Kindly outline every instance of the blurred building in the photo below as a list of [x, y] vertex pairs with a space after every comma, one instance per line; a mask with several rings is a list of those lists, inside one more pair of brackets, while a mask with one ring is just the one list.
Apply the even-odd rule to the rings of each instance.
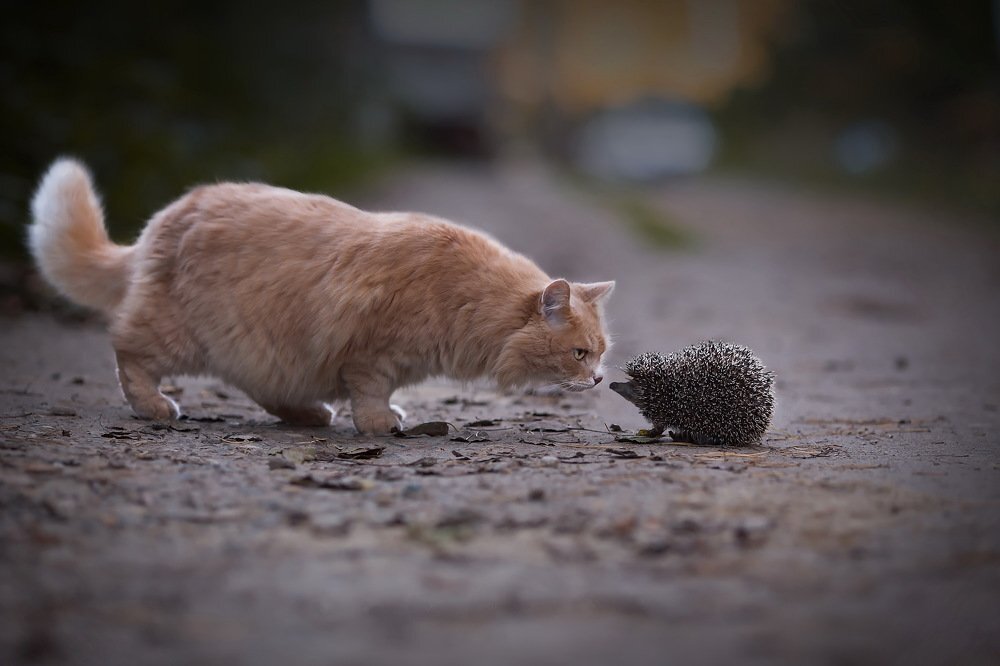
[[498, 55], [498, 84], [509, 101], [530, 111], [549, 105], [566, 115], [578, 117], [608, 105], [616, 105], [649, 95], [679, 98], [705, 105], [716, 103], [736, 85], [749, 83], [762, 75], [767, 55], [766, 40], [788, 0], [664, 0], [656, 3], [643, 0], [550, 0], [522, 3], [518, 25]]
[[470, 145], [490, 146], [499, 138], [527, 137], [597, 176], [631, 178], [697, 171], [707, 166], [715, 149], [715, 133], [704, 109], [720, 101], [735, 85], [745, 85], [762, 76], [767, 60], [766, 38], [787, 4], [787, 0], [664, 0], [660, 2], [588, 0], [370, 0], [374, 34], [387, 46], [388, 93], [406, 118], [441, 140], [450, 128]]

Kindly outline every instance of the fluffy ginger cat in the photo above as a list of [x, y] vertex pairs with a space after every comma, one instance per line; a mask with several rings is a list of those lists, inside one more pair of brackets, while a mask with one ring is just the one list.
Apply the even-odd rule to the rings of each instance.
[[333, 414], [327, 404], [349, 399], [356, 428], [360, 433], [381, 434], [401, 427], [400, 417], [389, 401], [394, 390], [437, 374], [464, 381], [489, 376], [502, 388], [553, 383], [571, 391], [591, 388], [602, 380], [601, 358], [608, 346], [601, 306], [614, 287], [614, 282], [583, 284], [550, 278], [531, 261], [484, 235], [435, 217], [412, 213], [368, 213], [334, 199], [260, 184], [220, 184], [197, 187], [153, 216], [132, 247], [110, 242], [89, 173], [80, 162], [60, 158], [46, 172], [32, 202], [29, 246], [42, 275], [67, 298], [107, 314], [123, 393], [137, 415], [161, 421], [179, 416], [178, 406], [159, 391], [159, 381], [166, 375], [209, 374], [240, 388], [267, 411], [292, 425], [327, 426]]

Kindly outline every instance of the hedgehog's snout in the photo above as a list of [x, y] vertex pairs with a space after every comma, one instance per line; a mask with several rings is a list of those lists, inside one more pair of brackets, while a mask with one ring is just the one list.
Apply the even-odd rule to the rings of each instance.
[[633, 383], [630, 381], [628, 382], [612, 382], [609, 384], [609, 388], [614, 391], [633, 404], [636, 402], [636, 394]]

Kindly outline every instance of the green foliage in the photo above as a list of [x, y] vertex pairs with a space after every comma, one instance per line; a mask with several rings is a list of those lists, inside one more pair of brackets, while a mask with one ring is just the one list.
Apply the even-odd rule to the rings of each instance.
[[0, 30], [0, 78], [5, 92], [0, 118], [3, 128], [0, 155], [0, 249], [5, 255], [19, 254], [31, 191], [45, 167], [59, 154], [81, 157], [94, 171], [114, 237], [125, 240], [134, 235], [151, 213], [199, 182], [234, 179], [263, 180], [291, 187], [332, 192], [358, 184], [384, 161], [385, 155], [367, 143], [359, 130], [371, 79], [361, 3], [294, 2], [279, 4], [223, 2], [213, 3], [176, 2], [116, 3], [98, 1], [85, 3], [60, 2], [16, 3], [7, 9]]
[[566, 170], [559, 173], [560, 181], [568, 191], [587, 200], [592, 204], [607, 209], [639, 240], [649, 248], [664, 251], [689, 250], [698, 245], [698, 238], [692, 230], [686, 227], [661, 207], [655, 206], [640, 186], [602, 182], [577, 172]]
[[692, 234], [681, 226], [662, 209], [654, 207], [638, 194], [621, 194], [612, 199], [614, 207], [622, 220], [630, 230], [650, 247], [661, 250], [674, 250], [688, 248], [695, 242]]
[[[994, 3], [977, 0], [956, 0], [947, 4], [930, 0], [892, 0], [871, 3], [864, 0], [818, 0], [794, 5], [790, 20], [777, 32], [770, 49], [770, 70], [765, 80], [756, 88], [736, 90], [715, 114], [723, 139], [722, 166], [833, 184], [853, 186], [951, 202], [1000, 213], [1000, 89]], [[847, 174], [837, 167], [831, 149], [838, 132], [853, 123], [869, 120], [885, 122], [898, 136], [898, 155], [882, 169], [861, 175]]]

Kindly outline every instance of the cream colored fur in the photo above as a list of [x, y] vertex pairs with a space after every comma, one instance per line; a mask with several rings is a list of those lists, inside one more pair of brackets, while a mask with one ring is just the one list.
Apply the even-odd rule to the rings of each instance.
[[365, 433], [385, 433], [402, 424], [388, 402], [394, 390], [437, 374], [461, 380], [490, 377], [503, 387], [550, 384], [581, 391], [601, 380], [601, 358], [609, 344], [602, 320], [602, 304], [614, 283], [581, 284], [551, 279], [532, 262], [484, 235], [434, 217], [412, 213], [368, 213], [328, 197], [257, 184], [221, 184], [196, 188], [153, 216], [135, 244], [125, 248], [109, 241], [99, 201], [85, 167], [75, 161], [61, 158], [47, 171], [33, 201], [30, 247], [43, 276], [68, 298], [107, 313], [123, 392], [137, 415], [164, 420], [178, 416], [178, 407], [158, 390], [163, 375], [211, 374], [237, 386], [271, 413], [294, 425], [328, 425], [332, 414], [325, 404], [350, 399], [356, 429]]

